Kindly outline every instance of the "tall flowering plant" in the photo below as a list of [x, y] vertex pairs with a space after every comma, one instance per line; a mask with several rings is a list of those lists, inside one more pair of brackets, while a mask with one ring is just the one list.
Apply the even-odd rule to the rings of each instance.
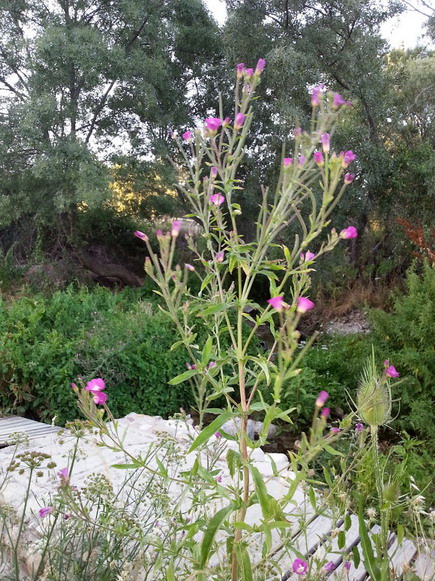
[[[179, 174], [179, 187], [191, 208], [191, 215], [202, 225], [202, 243], [187, 235], [187, 241], [194, 258], [190, 264], [174, 264], [175, 248], [181, 229], [180, 220], [173, 221], [171, 232], [158, 232], [159, 254], [154, 253], [145, 232], [134, 232], [148, 247], [144, 270], [154, 281], [165, 304], [163, 308], [178, 330], [179, 340], [174, 343], [173, 349], [184, 347], [188, 355], [187, 368], [171, 381], [172, 386], [188, 380], [192, 383], [201, 425], [207, 409], [217, 416], [212, 424], [203, 429], [191, 446], [192, 451], [202, 446], [229, 421], [233, 421], [238, 434], [241, 470], [241, 493], [235, 504], [235, 522], [243, 522], [252, 496], [250, 484], [261, 487], [250, 461], [252, 450], [265, 443], [270, 425], [275, 419], [291, 423], [290, 411], [280, 408], [282, 390], [300, 371], [301, 358], [311, 342], [300, 350], [298, 324], [305, 313], [316, 306], [309, 296], [310, 274], [317, 259], [334, 248], [340, 241], [357, 237], [357, 230], [351, 225], [339, 233], [331, 227], [332, 212], [355, 176], [346, 171], [356, 157], [352, 151], [334, 153], [332, 139], [337, 118], [348, 105], [340, 96], [316, 86], [312, 94], [313, 110], [310, 131], [294, 130], [292, 136], [293, 148], [282, 160], [276, 188], [262, 187], [254, 241], [246, 242], [240, 234], [240, 222], [244, 207], [236, 201], [243, 193], [243, 181], [237, 178], [254, 115], [254, 100], [265, 64], [261, 58], [254, 70], [241, 63], [237, 68], [234, 110], [229, 118], [220, 105], [219, 116], [206, 118], [202, 126], [187, 130], [177, 142], [185, 165], [174, 164]], [[304, 441], [304, 451], [310, 458], [322, 449], [322, 434], [327, 415], [316, 413], [310, 442]], [[251, 348], [258, 327], [269, 325], [274, 341], [268, 354], [253, 353]], [[252, 286], [259, 277], [268, 277], [270, 297], [266, 304], [258, 304], [251, 299]], [[248, 417], [253, 410], [264, 413], [263, 429], [257, 442], [248, 436]], [[238, 579], [242, 527], [236, 527], [232, 555], [232, 580]], [[290, 248], [278, 241], [280, 234], [295, 221], [300, 231]], [[209, 331], [206, 341], [199, 345], [194, 319], [201, 318]], [[200, 278], [200, 292], [194, 295], [190, 290], [192, 277]], [[226, 403], [223, 409], [210, 409], [211, 402], [222, 397]], [[323, 242], [316, 241], [325, 228], [329, 232]], [[229, 337], [230, 347], [222, 347], [225, 334]], [[320, 200], [312, 190], [320, 186]], [[263, 398], [263, 390], [270, 392], [271, 397]], [[308, 215], [301, 209], [309, 205]]]

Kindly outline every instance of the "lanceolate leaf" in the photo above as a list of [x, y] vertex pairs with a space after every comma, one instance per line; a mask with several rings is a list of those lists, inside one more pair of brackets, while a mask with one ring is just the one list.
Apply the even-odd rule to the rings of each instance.
[[215, 434], [224, 423], [229, 420], [232, 416], [231, 412], [224, 412], [219, 416], [210, 424], [204, 428], [195, 440], [187, 453], [190, 453], [204, 443], [207, 442], [210, 437]]
[[202, 542], [201, 551], [201, 558], [200, 565], [202, 569], [205, 566], [208, 560], [213, 541], [218, 530], [225, 518], [234, 510], [234, 506], [232, 504], [218, 511], [212, 518], [209, 523]]

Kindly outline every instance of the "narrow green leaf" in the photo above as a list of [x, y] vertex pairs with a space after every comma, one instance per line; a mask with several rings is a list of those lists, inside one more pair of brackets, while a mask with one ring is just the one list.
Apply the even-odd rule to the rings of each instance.
[[211, 273], [207, 275], [202, 282], [200, 289], [200, 292], [202, 292], [207, 286], [214, 276], [213, 273]]
[[205, 532], [203, 540], [201, 546], [201, 558], [200, 565], [203, 569], [208, 560], [212, 544], [216, 533], [224, 520], [234, 509], [233, 505], [230, 505], [218, 511], [212, 518], [208, 524], [207, 530]]
[[203, 429], [193, 443], [188, 452], [190, 453], [204, 443], [213, 435], [217, 432], [222, 425], [232, 417], [232, 412], [224, 412], [219, 416], [210, 424]]
[[404, 538], [404, 528], [402, 524], [398, 524], [397, 529], [397, 539], [399, 547], [402, 543]]
[[272, 516], [272, 509], [268, 492], [263, 478], [261, 474], [258, 469], [254, 466], [249, 465], [249, 467], [252, 474], [255, 487], [258, 498], [261, 508], [263, 516], [266, 520]]
[[346, 536], [344, 531], [340, 531], [338, 535], [337, 542], [338, 540], [338, 548], [341, 549], [345, 546], [346, 542]]
[[117, 469], [134, 469], [138, 468], [142, 466], [140, 463], [133, 463], [131, 464], [115, 464], [110, 466]]
[[197, 371], [195, 370], [188, 370], [183, 373], [170, 380], [169, 383], [171, 385], [177, 385], [196, 375]]
[[353, 560], [355, 568], [358, 568], [361, 560], [359, 551], [357, 546], [354, 546], [352, 549], [353, 556]]
[[161, 475], [165, 478], [169, 477], [168, 476], [168, 472], [166, 468], [156, 455], [156, 461]]
[[215, 304], [208, 307], [200, 312], [198, 316], [205, 317], [209, 316], [228, 309], [230, 305], [220, 303], [219, 304]]
[[252, 572], [252, 568], [248, 552], [245, 548], [240, 548], [240, 561], [242, 576], [242, 581], [253, 581]]
[[211, 355], [212, 349], [212, 338], [213, 337], [209, 336], [204, 346], [202, 356], [202, 363], [203, 365], [207, 365], [209, 363]]
[[364, 520], [362, 502], [360, 502], [359, 507], [358, 514], [359, 528], [359, 532], [361, 540], [361, 547], [363, 555], [363, 560], [367, 571], [372, 579], [376, 580], [380, 579], [380, 571], [377, 565], [375, 556], [373, 550], [372, 544], [367, 531], [366, 524]]
[[325, 445], [324, 448], [327, 452], [328, 451], [331, 455], [344, 457], [344, 455], [343, 453], [336, 450], [329, 445]]

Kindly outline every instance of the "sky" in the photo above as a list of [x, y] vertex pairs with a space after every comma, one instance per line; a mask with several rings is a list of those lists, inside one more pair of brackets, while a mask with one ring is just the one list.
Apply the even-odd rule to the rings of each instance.
[[[423, 25], [426, 19], [420, 14], [413, 11], [409, 10], [397, 18], [392, 19], [383, 25], [381, 29], [383, 36], [389, 41], [392, 48], [412, 48], [416, 46], [419, 38], [423, 33]], [[226, 16], [225, 2], [222, 0], [205, 0], [205, 3], [219, 25], [224, 23]]]

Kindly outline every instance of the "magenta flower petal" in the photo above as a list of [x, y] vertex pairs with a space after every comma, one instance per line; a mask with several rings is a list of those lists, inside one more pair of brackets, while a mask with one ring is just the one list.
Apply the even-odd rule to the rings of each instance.
[[329, 395], [327, 391], [322, 390], [319, 394], [316, 400], [315, 405], [320, 408], [323, 407], [329, 397]]
[[284, 297], [282, 296], [276, 296], [278, 297], [273, 297], [267, 300], [267, 301], [273, 308], [279, 312], [282, 311], [284, 303]]
[[357, 156], [351, 151], [353, 150], [348, 150], [341, 155], [343, 155], [342, 160], [342, 167], [345, 168], [351, 163], [356, 160]]
[[351, 563], [349, 561], [345, 561], [347, 562], [344, 562], [344, 568], [348, 571], [349, 571], [351, 567]]
[[205, 119], [205, 124], [207, 128], [211, 133], [216, 133], [219, 128], [222, 124], [222, 120], [219, 118], [212, 117]]
[[325, 85], [321, 84], [313, 88], [311, 96], [311, 101], [312, 107], [314, 107], [319, 106], [322, 98], [323, 88], [324, 90], [324, 86]]
[[220, 433], [218, 432], [216, 432], [215, 435], [216, 438], [219, 439], [222, 437]]
[[299, 156], [298, 161], [298, 165], [301, 166], [305, 163], [305, 156], [301, 156], [303, 155]]
[[330, 408], [324, 407], [321, 412], [321, 417], [328, 418], [330, 413]]
[[244, 70], [244, 74], [247, 79], [249, 79], [253, 76], [254, 72], [254, 69], [252, 68], [245, 68]]
[[330, 572], [331, 572], [336, 568], [334, 563], [331, 561], [329, 561], [325, 566], [324, 564], [323, 571], [327, 573]]
[[355, 427], [356, 432], [361, 433], [363, 431], [364, 427], [362, 423], [357, 423]]
[[144, 233], [140, 231], [134, 231], [134, 235], [140, 239], [144, 241], [147, 241], [148, 239], [147, 235]]
[[40, 518], [43, 518], [47, 516], [53, 512], [54, 510], [54, 508], [50, 506], [51, 507], [42, 507], [38, 512]]
[[237, 77], [239, 78], [242, 76], [245, 69], [245, 64], [243, 63], [239, 63], [236, 67]]
[[328, 153], [330, 150], [330, 137], [329, 133], [323, 133], [321, 136], [321, 140], [323, 151], [324, 153]]
[[224, 251], [220, 251], [216, 253], [215, 257], [215, 261], [218, 263], [222, 263], [224, 261], [225, 253]]
[[257, 63], [255, 71], [255, 74], [258, 75], [264, 70], [266, 63], [265, 59], [261, 58], [260, 58]]
[[283, 158], [283, 166], [286, 167], [290, 167], [293, 163], [293, 158]]
[[192, 272], [195, 271], [195, 267], [192, 265], [188, 263], [185, 263], [185, 267], [187, 270]]
[[297, 306], [296, 310], [300, 313], [304, 313], [314, 308], [316, 304], [307, 298], [303, 297], [298, 297], [297, 302]]
[[354, 226], [350, 226], [340, 232], [340, 237], [344, 239], [349, 239], [356, 238], [358, 235], [357, 229]]
[[107, 394], [104, 392], [93, 392], [93, 400], [96, 405], [102, 405], [106, 403], [107, 399]]
[[340, 433], [340, 428], [338, 427], [332, 427], [331, 429], [331, 433], [335, 435], [339, 433]]
[[217, 177], [218, 173], [218, 169], [214, 166], [213, 166], [210, 171], [210, 175], [212, 179], [215, 179]]
[[174, 220], [172, 223], [171, 235], [174, 237], [177, 237], [181, 229], [182, 223], [180, 220]]
[[397, 372], [396, 368], [392, 365], [386, 369], [385, 373], [388, 377], [393, 378], [395, 379], [399, 377], [400, 374]]
[[307, 573], [308, 569], [308, 563], [302, 559], [298, 558], [293, 561], [292, 568], [293, 572], [299, 575], [304, 575]]
[[68, 469], [67, 467], [58, 471], [57, 474], [58, 477], [63, 480], [68, 480], [69, 478], [69, 474]]
[[245, 115], [241, 113], [237, 113], [236, 117], [235, 115], [235, 120], [234, 127], [236, 130], [240, 129], [243, 125], [245, 121], [246, 117]]
[[101, 378], [97, 378], [89, 381], [86, 386], [85, 389], [91, 392], [99, 392], [104, 390], [105, 388], [105, 383]]
[[219, 193], [215, 193], [210, 196], [210, 202], [215, 205], [218, 206], [219, 206], [224, 203], [225, 199], [223, 195]]
[[353, 182], [355, 178], [355, 174], [347, 173], [346, 173], [344, 177], [344, 183], [348, 185], [349, 184]]
[[182, 138], [186, 141], [190, 141], [192, 139], [193, 135], [194, 134], [190, 131], [187, 131], [182, 134]]
[[324, 158], [322, 152], [315, 152], [313, 156], [314, 158], [315, 163], [320, 167], [324, 165]]
[[338, 108], [346, 104], [346, 102], [340, 94], [336, 93], [335, 93], [333, 97], [333, 106], [334, 108]]

